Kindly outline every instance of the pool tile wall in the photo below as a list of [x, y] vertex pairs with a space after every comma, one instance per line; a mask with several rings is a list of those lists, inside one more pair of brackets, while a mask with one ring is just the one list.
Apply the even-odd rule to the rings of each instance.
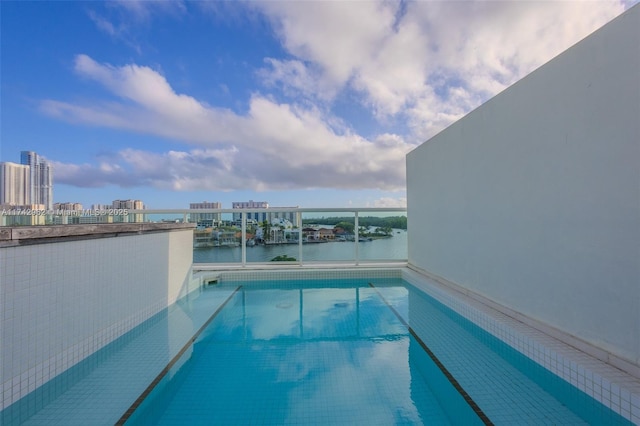
[[[265, 280], [292, 279], [375, 279], [402, 278], [481, 327], [546, 368], [574, 385], [616, 412], [635, 423], [640, 425], [640, 381], [575, 349], [500, 312], [461, 293], [454, 288], [407, 268], [393, 268], [389, 269], [373, 268], [321, 268], [313, 270], [291, 270], [203, 271], [199, 279], [215, 276], [222, 282], [243, 282], [252, 281], [256, 285]], [[0, 252], [0, 266], [5, 266], [7, 262], [6, 253]], [[30, 373], [26, 377], [28, 388]], [[40, 366], [33, 371], [43, 371]], [[19, 376], [18, 383], [23, 379]]]
[[402, 278], [490, 333], [518, 351], [612, 410], [635, 424], [640, 424], [640, 380], [575, 348], [516, 319], [482, 303], [445, 284], [432, 279], [408, 268], [402, 271]]
[[202, 273], [205, 280], [212, 277], [218, 278], [222, 282], [234, 282], [264, 280], [295, 280], [340, 279], [381, 278], [401, 278], [402, 268], [337, 268], [335, 266], [332, 268], [316, 268], [273, 270], [257, 270], [210, 272], [204, 271]]
[[10, 241], [0, 248], [0, 330], [1, 388], [0, 411], [73, 366], [166, 307], [187, 291], [191, 282], [191, 265], [192, 229], [163, 232], [122, 235], [89, 239], [83, 238], [70, 241], [57, 237], [55, 243], [45, 239], [23, 245]]
[[333, 269], [319, 268], [317, 269], [222, 271], [202, 271], [203, 277], [214, 277], [221, 282], [243, 282], [259, 280], [349, 279], [376, 278], [401, 278], [425, 292], [528, 357], [622, 416], [636, 424], [640, 424], [640, 380], [577, 349], [560, 340], [519, 321], [469, 296], [455, 288], [409, 268], [355, 268]]

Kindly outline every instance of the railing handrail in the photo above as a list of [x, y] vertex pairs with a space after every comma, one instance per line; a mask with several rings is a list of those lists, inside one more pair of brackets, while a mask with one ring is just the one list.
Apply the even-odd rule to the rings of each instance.
[[[244, 268], [247, 264], [247, 231], [249, 227], [249, 215], [255, 213], [271, 218], [270, 214], [287, 213], [289, 217], [296, 216], [292, 221], [295, 226], [302, 228], [304, 220], [320, 220], [329, 216], [341, 218], [345, 216], [352, 216], [354, 227], [353, 231], [354, 251], [354, 261], [357, 266], [360, 262], [359, 244], [360, 238], [360, 221], [370, 214], [383, 213], [394, 213], [406, 216], [407, 207], [327, 207], [319, 208], [297, 207], [282, 207], [250, 208], [212, 209], [102, 209], [67, 210], [61, 209], [59, 213], [32, 216], [38, 219], [38, 223], [17, 223], [18, 226], [34, 226], [45, 225], [52, 220], [56, 223], [62, 221], [65, 226], [70, 221], [69, 225], [95, 223], [108, 223], [115, 222], [119, 216], [122, 222], [140, 223], [150, 221], [181, 220], [185, 222], [196, 222], [205, 224], [209, 221], [230, 223], [239, 228], [241, 235], [239, 243], [241, 250], [241, 260], [239, 264]], [[305, 261], [303, 257], [303, 248], [304, 238], [300, 230], [297, 242], [298, 250], [297, 261], [290, 263], [298, 265], [307, 264], [311, 261]], [[152, 215], [167, 215], [182, 216], [182, 219], [153, 218]], [[303, 217], [307, 213], [324, 216], [315, 216]], [[222, 215], [233, 215], [231, 222], [228, 216], [222, 219]], [[206, 215], [216, 215], [214, 220], [211, 216], [205, 220]], [[395, 215], [390, 214], [381, 216], [391, 217]], [[4, 221], [0, 221], [0, 225], [4, 225]]]
[[333, 212], [346, 212], [350, 213], [361, 212], [407, 212], [407, 207], [370, 207], [328, 208], [314, 208], [276, 207], [268, 208], [253, 208], [219, 209], [141, 209], [135, 210], [127, 209], [128, 212], [134, 214], [181, 214], [194, 212], [195, 213], [231, 213], [254, 212], [299, 212], [303, 213], [308, 212], [314, 213]]

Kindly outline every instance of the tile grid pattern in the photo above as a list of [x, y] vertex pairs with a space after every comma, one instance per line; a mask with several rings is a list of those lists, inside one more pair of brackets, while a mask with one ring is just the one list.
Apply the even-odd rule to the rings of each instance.
[[[275, 317], [279, 306], [299, 299], [300, 282], [296, 281], [290, 290], [276, 289], [263, 289], [262, 282], [270, 288], [271, 281], [256, 282], [256, 287], [241, 295], [213, 322], [213, 328], [190, 357], [189, 372], [176, 371], [174, 378], [182, 390], [170, 395], [155, 394], [156, 401], [149, 401], [148, 411], [139, 413], [131, 418], [133, 423], [140, 418], [145, 421], [158, 412], [158, 419], [152, 419], [149, 424], [300, 424], [421, 424], [417, 419], [423, 419], [426, 424], [448, 424], [446, 415], [425, 380], [412, 381], [406, 356], [409, 343], [407, 332], [380, 302], [360, 305], [360, 315], [360, 331], [353, 327], [353, 316], [348, 322], [328, 321], [307, 323], [304, 333], [294, 321], [278, 322], [274, 338], [259, 337], [251, 331], [268, 317]], [[349, 298], [351, 305], [355, 307], [356, 289], [329, 289], [330, 297], [322, 290], [323, 299], [331, 306]], [[314, 288], [305, 293], [306, 302], [289, 308], [297, 312], [303, 305], [312, 310], [317, 308], [313, 300]], [[361, 286], [359, 300], [377, 301], [374, 292]], [[380, 340], [372, 341], [365, 336], [385, 336], [391, 333], [396, 337], [391, 341]], [[262, 315], [252, 315], [256, 308]]]
[[425, 292], [539, 364], [620, 415], [636, 424], [640, 424], [640, 380], [625, 373], [523, 323], [458, 292], [454, 292], [443, 285], [414, 271], [404, 270], [403, 277], [406, 281]]
[[[222, 282], [227, 282], [252, 280], [361, 278], [403, 278], [408, 282], [446, 305], [554, 373], [564, 378], [575, 386], [632, 422], [640, 425], [640, 381], [584, 354], [554, 339], [484, 305], [472, 299], [465, 297], [413, 271], [405, 269], [372, 269], [330, 270], [240, 271], [218, 273]], [[77, 407], [78, 401], [68, 400], [66, 407], [59, 404], [56, 409], [62, 412]], [[0, 265], [4, 267], [8, 262], [0, 250]]]
[[[77, 425], [113, 425], [178, 352], [218, 306], [228, 298], [231, 292], [221, 289], [216, 291], [195, 291], [136, 328], [94, 354], [96, 358], [85, 365], [86, 361], [80, 362], [81, 370], [73, 373], [74, 367], [44, 386], [51, 387], [43, 392], [37, 391], [24, 399], [29, 403], [18, 402], [18, 409], [10, 409], [9, 413], [1, 412], [0, 425], [49, 425], [58, 424], [66, 426]], [[184, 313], [189, 312], [188, 320]]]
[[232, 271], [220, 272], [210, 275], [219, 277], [221, 282], [234, 282], [264, 280], [307, 280], [330, 279], [356, 279], [369, 277], [378, 279], [391, 278], [400, 278], [402, 269], [390, 269], [368, 268], [357, 269], [351, 268], [341, 269], [335, 268], [329, 269], [282, 270], [263, 270], [241, 271]]
[[0, 357], [2, 361], [0, 411], [19, 400], [94, 353], [107, 344], [165, 308], [171, 301], [172, 296], [167, 294], [168, 272], [190, 270], [190, 259], [169, 259], [167, 232], [142, 235], [130, 235], [118, 237], [0, 248], [0, 340]]

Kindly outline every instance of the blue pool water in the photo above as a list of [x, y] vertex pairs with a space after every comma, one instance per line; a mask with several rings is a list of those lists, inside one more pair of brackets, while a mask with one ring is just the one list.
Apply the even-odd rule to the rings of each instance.
[[143, 393], [119, 421], [131, 425], [330, 424], [390, 425], [395, 424], [562, 424], [631, 424], [623, 418], [406, 282], [395, 279], [362, 280], [311, 280], [217, 285], [206, 292], [225, 292], [226, 303], [212, 315], [196, 336]]

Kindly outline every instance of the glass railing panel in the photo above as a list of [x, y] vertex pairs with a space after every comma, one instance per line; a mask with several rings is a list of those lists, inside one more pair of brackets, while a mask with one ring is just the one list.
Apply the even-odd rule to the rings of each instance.
[[402, 261], [407, 260], [408, 256], [407, 218], [405, 211], [387, 211], [383, 212], [369, 211], [359, 212], [358, 221], [358, 253], [359, 261], [364, 262]]
[[319, 211], [317, 212], [304, 212], [302, 215], [303, 255], [304, 262], [356, 262], [355, 231], [355, 212], [347, 211]]
[[247, 239], [246, 262], [251, 263], [277, 262], [292, 263], [297, 263], [301, 261], [300, 245], [301, 231], [300, 214], [294, 210], [263, 209], [259, 210], [246, 212], [247, 218]]
[[115, 223], [139, 223], [149, 221], [143, 211], [131, 211], [124, 209], [106, 209], [96, 210], [92, 209], [72, 210], [64, 210], [60, 209], [48, 210], [12, 209], [5, 214], [0, 215], [0, 226], [27, 226], [50, 225], [104, 224]]
[[194, 263], [242, 263], [242, 249], [241, 245], [242, 241], [242, 222], [240, 213], [210, 212], [202, 212], [191, 210], [189, 216], [189, 222], [196, 225], [194, 232]]
[[[162, 222], [181, 223], [192, 223], [195, 228], [193, 236], [194, 264], [235, 264], [239, 266], [279, 261], [296, 264], [309, 264], [327, 262], [357, 263], [395, 261], [406, 261], [408, 257], [406, 222], [406, 209], [385, 209], [369, 208], [341, 209], [271, 208], [250, 210], [218, 209], [199, 210], [179, 209], [155, 210], [93, 210], [47, 212], [11, 212], [0, 215], [0, 226], [24, 226]], [[245, 219], [243, 240], [243, 214]]]
[[40, 214], [39, 212], [34, 214], [29, 210], [29, 212], [16, 209], [7, 208], [9, 209], [0, 209], [0, 226], [8, 226], [12, 227], [19, 226], [34, 226], [51, 224], [50, 215]]
[[185, 222], [185, 214], [181, 213], [137, 213], [133, 214], [127, 215], [126, 219], [130, 222], [140, 223], [141, 222], [166, 223], [181, 223]]

